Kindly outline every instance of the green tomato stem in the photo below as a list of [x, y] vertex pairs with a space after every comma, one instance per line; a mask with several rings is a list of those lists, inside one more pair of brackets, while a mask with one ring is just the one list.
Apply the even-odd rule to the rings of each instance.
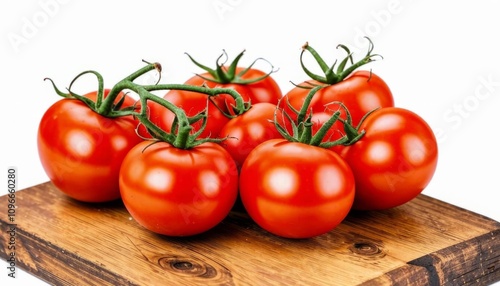
[[128, 76], [112, 87], [108, 95], [102, 102], [102, 104], [96, 102], [96, 108], [98, 113], [104, 116], [112, 116], [113, 110], [113, 104], [120, 91], [122, 91], [128, 82], [132, 82], [139, 77], [144, 74], [154, 69], [155, 69], [161, 72], [161, 65], [157, 63], [152, 63], [154, 64], [149, 64], [140, 69]]
[[206, 94], [211, 97], [221, 94], [228, 94], [235, 99], [235, 103], [234, 110], [236, 115], [240, 115], [249, 110], [251, 106], [251, 102], [244, 102], [240, 94], [235, 90], [231, 88], [211, 88], [204, 86], [197, 86], [181, 84], [159, 84], [155, 85], [149, 85], [143, 86], [146, 90], [150, 91], [165, 90], [181, 90], [202, 93]]
[[[88, 70], [81, 73], [76, 76], [70, 83], [69, 88], [68, 86], [68, 91], [71, 96], [79, 99], [85, 102], [90, 107], [95, 111], [100, 106], [104, 96], [104, 81], [102, 75], [97, 72], [92, 70]], [[72, 85], [82, 76], [86, 74], [91, 74], [95, 75], [98, 81], [98, 87], [96, 99], [95, 103], [88, 99], [82, 96], [80, 96], [71, 92]]]
[[[278, 123], [276, 112], [274, 118], [274, 124], [281, 135], [287, 140], [293, 142], [298, 142], [314, 146], [325, 148], [329, 148], [338, 145], [350, 145], [355, 143], [364, 135], [364, 131], [359, 131], [360, 125], [356, 127], [352, 126], [351, 116], [346, 106], [340, 102], [333, 102], [329, 104], [338, 104], [345, 110], [346, 116], [345, 120], [340, 117], [340, 111], [335, 111], [332, 115], [320, 128], [313, 136], [312, 133], [312, 110], [309, 112], [309, 106], [314, 96], [321, 88], [328, 87], [328, 85], [318, 85], [310, 90], [303, 103], [299, 112], [293, 111], [297, 113], [297, 120], [293, 121], [291, 117], [285, 113], [285, 116], [291, 125], [293, 131], [291, 135], [285, 128]], [[342, 122], [344, 127], [345, 135], [339, 139], [332, 141], [323, 141], [328, 132], [334, 125], [338, 121]], [[369, 115], [370, 112], [364, 116], [360, 123]]]
[[[347, 53], [347, 55], [340, 63], [336, 71], [334, 69], [337, 62], [336, 60], [331, 66], [328, 66], [321, 56], [317, 53], [318, 52], [307, 43], [302, 47], [302, 51], [300, 55], [300, 63], [304, 72], [312, 79], [325, 84], [334, 84], [342, 81], [343, 80], [358, 68], [375, 60], [375, 57], [383, 57], [377, 54], [372, 54], [374, 46], [372, 41], [368, 37], [364, 37], [369, 41], [369, 45], [367, 53], [362, 59], [355, 63], [354, 62], [350, 51], [347, 46], [341, 44], [336, 47], [344, 49]], [[303, 56], [306, 50], [309, 52], [317, 62], [325, 76], [321, 75], [315, 74], [306, 67], [303, 61]], [[349, 61], [351, 64], [347, 69], [345, 68]]]
[[298, 142], [306, 144], [310, 144], [312, 137], [312, 127], [311, 116], [307, 116], [309, 117], [306, 120], [306, 121], [299, 123], [299, 127], [302, 126], [302, 129], [300, 133], [299, 134]]
[[330, 130], [336, 121], [339, 120], [340, 113], [341, 112], [337, 111], [330, 117], [328, 121], [324, 123], [316, 133], [311, 139], [310, 144], [314, 146], [319, 146], [329, 130]]
[[314, 96], [317, 92], [319, 90], [325, 86], [319, 85], [314, 87], [309, 91], [309, 92], [305, 99], [297, 116], [297, 122], [303, 122], [305, 119], [308, 113], [310, 104]]

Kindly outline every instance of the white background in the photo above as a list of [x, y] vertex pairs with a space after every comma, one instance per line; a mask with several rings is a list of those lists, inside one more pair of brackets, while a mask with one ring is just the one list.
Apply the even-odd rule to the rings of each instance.
[[[240, 63], [248, 64], [257, 57], [264, 57], [280, 69], [274, 76], [285, 93], [292, 87], [290, 81], [299, 82], [307, 78], [299, 66], [300, 47], [307, 41], [330, 63], [344, 55], [336, 46], [341, 43], [350, 46], [358, 59], [366, 52], [366, 41], [361, 37], [369, 36], [375, 44], [375, 51], [385, 58], [366, 67], [386, 80], [394, 94], [396, 105], [413, 110], [427, 120], [438, 136], [440, 152], [438, 168], [432, 181], [423, 193], [500, 221], [498, 194], [500, 188], [498, 163], [500, 159], [497, 111], [500, 107], [499, 3], [495, 1], [419, 1], [389, 0], [367, 1], [270, 1], [264, 0], [116, 1], [26, 0], [22, 1], [2, 1], [0, 11], [0, 80], [2, 95], [2, 145], [0, 149], [1, 169], [4, 175], [10, 165], [18, 168], [19, 190], [48, 181], [38, 160], [36, 137], [38, 123], [45, 110], [59, 98], [44, 77], [50, 77], [62, 87], [67, 87], [72, 78], [82, 71], [92, 69], [101, 72], [108, 86], [142, 66], [142, 59], [161, 62], [164, 69], [162, 76], [165, 82], [180, 83], [200, 70], [192, 64], [184, 53], [188, 52], [203, 63], [213, 66], [216, 57], [225, 49], [233, 59], [244, 48], [247, 52]], [[0, 265], [1, 285], [44, 285], [41, 281], [18, 269], [18, 279], [9, 279], [4, 261]], [[78, 85], [81, 92], [96, 88], [95, 81]], [[6, 194], [6, 188], [0, 188], [0, 195]], [[7, 206], [0, 206], [5, 214]]]

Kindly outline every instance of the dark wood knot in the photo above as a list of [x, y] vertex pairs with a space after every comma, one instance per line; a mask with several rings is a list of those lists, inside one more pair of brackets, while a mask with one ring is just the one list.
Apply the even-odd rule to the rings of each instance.
[[386, 256], [385, 255], [385, 254], [380, 246], [373, 242], [367, 241], [363, 241], [361, 242], [357, 242], [355, 243], [349, 248], [351, 252], [357, 255], [373, 258], [377, 257], [377, 258]]
[[178, 274], [189, 276], [193, 276], [207, 278], [213, 278], [217, 276], [217, 270], [212, 266], [208, 264], [201, 261], [197, 261], [191, 258], [183, 257], [163, 257], [158, 260], [158, 263], [162, 268], [170, 270]]

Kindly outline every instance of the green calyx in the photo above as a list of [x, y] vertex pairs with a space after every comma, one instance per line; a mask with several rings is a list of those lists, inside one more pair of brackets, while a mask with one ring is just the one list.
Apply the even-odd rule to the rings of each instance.
[[[183, 84], [165, 84], [139, 85], [133, 81], [147, 72], [154, 70], [161, 72], [161, 65], [158, 63], [147, 63], [147, 65], [130, 75], [120, 81], [113, 86], [106, 97], [104, 97], [104, 89], [103, 78], [98, 72], [92, 71], [85, 71], [76, 76], [71, 83], [67, 93], [65, 93], [58, 89], [52, 80], [47, 78], [51, 83], [57, 94], [68, 99], [74, 99], [82, 101], [92, 110], [102, 116], [113, 118], [124, 116], [131, 116], [137, 119], [146, 128], [153, 138], [148, 140], [156, 142], [162, 141], [167, 142], [177, 148], [184, 149], [188, 149], [207, 142], [214, 142], [219, 143], [227, 138], [198, 138], [201, 134], [206, 126], [207, 118], [207, 109], [189, 118], [183, 109], [176, 106], [163, 98], [151, 93], [152, 91], [169, 90], [183, 90], [207, 94], [207, 107], [211, 96], [215, 96], [221, 94], [228, 94], [236, 99], [236, 105], [243, 110], [246, 105], [240, 94], [233, 89], [227, 88], [211, 88], [204, 86], [195, 86]], [[172, 124], [170, 132], [165, 131], [153, 123], [149, 118], [148, 105], [148, 101], [154, 101], [175, 114], [175, 119]], [[98, 88], [96, 102], [84, 96], [79, 95], [71, 91], [74, 82], [84, 74], [92, 74], [96, 76], [98, 80]], [[139, 96], [139, 104], [122, 108], [125, 97], [119, 100], [117, 104], [114, 103], [118, 95], [122, 93], [126, 94], [129, 90], [135, 93]], [[203, 126], [194, 134], [192, 124], [201, 120]]]
[[346, 136], [334, 141], [323, 141], [327, 133], [340, 118], [340, 111], [336, 111], [332, 115], [320, 128], [313, 136], [312, 132], [312, 111], [309, 111], [309, 105], [316, 92], [325, 86], [318, 85], [310, 89], [310, 91], [305, 99], [300, 111], [295, 110], [287, 101], [288, 107], [296, 114], [297, 120], [294, 121], [285, 111], [284, 116], [286, 117], [286, 121], [291, 125], [292, 132], [290, 133], [285, 127], [281, 125], [276, 117], [278, 113], [275, 113], [274, 123], [277, 129], [284, 138], [292, 142], [298, 142], [314, 146], [325, 148], [329, 148], [338, 145], [342, 145], [346, 143], [348, 139]]
[[376, 108], [366, 113], [361, 119], [357, 126], [352, 125], [352, 117], [347, 107], [343, 103], [339, 102], [334, 102], [330, 104], [335, 104], [340, 106], [344, 110], [346, 119], [340, 118], [339, 117], [339, 121], [343, 124], [344, 137], [342, 145], [347, 146], [354, 144], [358, 141], [365, 135], [365, 131], [360, 129], [362, 124], [370, 114], [377, 110], [379, 108]]
[[[171, 132], [168, 133], [153, 124], [149, 119], [147, 115], [147, 109], [142, 108], [139, 114], [134, 114], [147, 129], [152, 131], [150, 134], [161, 141], [165, 141], [178, 148], [187, 149], [197, 146], [206, 142], [213, 142], [220, 143], [227, 138], [206, 138], [200, 139], [198, 138], [205, 129], [208, 116], [207, 112], [209, 102], [212, 96], [216, 96], [220, 94], [228, 94], [234, 98], [237, 106], [246, 106], [238, 92], [230, 88], [211, 88], [204, 86], [196, 86], [181, 84], [161, 84], [140, 86], [129, 82], [125, 88], [130, 89], [139, 94], [142, 107], [146, 106], [148, 100], [153, 101], [168, 109], [175, 114], [175, 119], [171, 127]], [[192, 117], [188, 117], [183, 109], [178, 107], [164, 99], [152, 94], [151, 91], [159, 91], [162, 90], [182, 90], [208, 94], [207, 103], [207, 109]], [[202, 120], [202, 127], [192, 135], [192, 124], [199, 121]]]
[[[220, 142], [225, 139], [213, 138], [208, 138], [198, 139], [198, 138], [206, 126], [207, 114], [206, 110], [192, 117], [187, 116], [183, 109], [179, 108], [166, 100], [153, 94], [146, 88], [142, 86], [129, 83], [128, 88], [139, 94], [141, 104], [141, 108], [139, 112], [134, 112], [133, 114], [147, 129], [154, 139], [152, 140], [158, 142], [160, 141], [169, 143], [173, 146], [180, 149], [189, 149], [207, 142]], [[175, 114], [175, 119], [171, 127], [171, 131], [167, 132], [150, 121], [147, 110], [148, 109], [147, 105], [148, 101], [156, 102], [169, 110]], [[191, 124], [196, 123], [199, 119], [203, 121], [202, 127], [196, 132], [192, 133], [193, 128]]]
[[[266, 78], [276, 71], [271, 63], [263, 58], [258, 58], [252, 62], [249, 66], [242, 70], [237, 73], [238, 64], [245, 51], [244, 49], [240, 54], [239, 53], [236, 57], [229, 65], [225, 65], [228, 59], [228, 55], [224, 49], [223, 52], [216, 60], [216, 65], [215, 69], [213, 69], [196, 61], [192, 56], [187, 53], [186, 54], [194, 64], [210, 74], [211, 78], [196, 74], [201, 78], [207, 81], [214, 82], [222, 84], [226, 84], [230, 83], [246, 85], [258, 82]], [[268, 63], [271, 67], [270, 71], [266, 74], [262, 76], [254, 78], [246, 79], [241, 78], [260, 60], [262, 60]]]
[[[302, 51], [300, 55], [300, 60], [301, 66], [305, 73], [312, 79], [324, 84], [334, 84], [342, 81], [354, 71], [358, 68], [375, 60], [376, 56], [382, 58], [382, 56], [377, 54], [372, 54], [374, 46], [371, 40], [367, 37], [365, 37], [369, 42], [368, 53], [360, 60], [354, 63], [352, 53], [347, 46], [340, 44], [336, 48], [342, 48], [347, 54], [347, 55], [336, 68], [337, 60], [330, 66], [326, 63], [320, 55], [307, 43], [302, 47]], [[303, 61], [303, 56], [306, 50], [309, 52], [317, 62], [324, 74], [322, 75], [315, 74], [306, 67]]]
[[[352, 123], [352, 118], [348, 109], [342, 102], [332, 102], [329, 104], [339, 106], [345, 111], [345, 119], [342, 118], [340, 110], [336, 110], [327, 121], [323, 123], [317, 132], [313, 135], [312, 128], [312, 116], [313, 112], [309, 108], [310, 103], [315, 94], [322, 88], [327, 87], [327, 85], [317, 85], [309, 91], [300, 110], [296, 110], [287, 102], [288, 108], [295, 114], [297, 119], [293, 120], [291, 116], [284, 112], [283, 113], [287, 122], [291, 125], [292, 132], [289, 132], [286, 127], [278, 123], [277, 112], [275, 112], [274, 123], [277, 129], [284, 138], [292, 142], [297, 142], [324, 148], [330, 148], [339, 145], [349, 146], [357, 142], [365, 135], [365, 131], [360, 129], [361, 125], [365, 120], [375, 109], [364, 115], [356, 127]], [[337, 121], [341, 122], [343, 126], [343, 136], [335, 140], [324, 140], [325, 137]]]

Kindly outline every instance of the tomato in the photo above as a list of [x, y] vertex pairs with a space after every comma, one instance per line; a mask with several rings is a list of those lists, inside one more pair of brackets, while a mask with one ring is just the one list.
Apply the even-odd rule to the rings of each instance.
[[[230, 107], [235, 105], [235, 99], [227, 94], [222, 94], [212, 97], [213, 101], [209, 101], [206, 94], [191, 91], [179, 90], [170, 90], [165, 94], [164, 98], [180, 108], [184, 109], [188, 116], [193, 116], [207, 109], [208, 116], [206, 126], [199, 138], [210, 137], [215, 137], [230, 120], [227, 115], [235, 115], [234, 110]], [[186, 85], [199, 86], [205, 85], [212, 88], [231, 88], [239, 93], [244, 102], [250, 101], [252, 104], [268, 102], [278, 102], [278, 97], [281, 97], [281, 92], [274, 79], [268, 77], [261, 81], [250, 84], [237, 84], [231, 83], [223, 84], [207, 81], [198, 76], [194, 76], [185, 82]], [[157, 118], [156, 123], [169, 131], [175, 116], [171, 111], [151, 107], [151, 117]], [[249, 70], [244, 76], [256, 76], [264, 73], [258, 70]], [[202, 121], [193, 124], [193, 132], [198, 131], [202, 125]]]
[[[345, 119], [345, 111], [334, 102], [342, 102], [347, 108], [352, 118], [352, 124], [356, 126], [364, 115], [377, 108], [394, 106], [394, 100], [390, 89], [383, 79], [369, 71], [361, 70], [355, 72], [343, 80], [335, 84], [327, 85], [316, 93], [311, 101], [309, 108], [313, 113], [322, 112], [326, 112], [332, 115], [336, 110], [341, 110], [341, 117]], [[299, 86], [310, 86], [310, 84], [323, 84], [313, 80], [310, 80], [295, 87], [285, 94], [280, 106], [294, 119], [297, 117], [288, 106], [289, 103], [295, 110], [300, 110], [310, 89], [306, 89]], [[341, 127], [340, 123], [337, 128]]]
[[[372, 41], [367, 37], [369, 44], [367, 53], [360, 61], [354, 62], [352, 55], [348, 47], [344, 45], [338, 45], [337, 48], [343, 49], [347, 54], [345, 58], [339, 62], [336, 68], [337, 60], [331, 66], [325, 62], [316, 50], [307, 43], [302, 47], [302, 52], [300, 56], [301, 67], [310, 79], [305, 81], [293, 88], [286, 94], [280, 102], [280, 107], [284, 109], [286, 113], [290, 115], [293, 120], [297, 120], [297, 115], [294, 109], [299, 110], [303, 107], [306, 98], [311, 99], [307, 107], [311, 113], [325, 112], [332, 114], [338, 110], [341, 110], [341, 117], [345, 120], [349, 120], [352, 125], [356, 126], [367, 113], [377, 108], [388, 107], [394, 106], [394, 100], [390, 89], [383, 79], [370, 71], [364, 70], [355, 70], [360, 67], [371, 62], [380, 55], [372, 53], [374, 47]], [[323, 72], [323, 75], [312, 73], [306, 66], [303, 61], [303, 56], [306, 52], [310, 53]], [[318, 86], [323, 86], [312, 97], [308, 96], [312, 88]], [[345, 109], [349, 110], [350, 118], [347, 118]], [[337, 129], [340, 125], [341, 124], [337, 124]], [[339, 102], [343, 105], [341, 108]]]
[[231, 154], [239, 169], [248, 155], [257, 145], [268, 140], [282, 137], [274, 124], [275, 112], [277, 121], [282, 119], [281, 111], [276, 109], [276, 105], [269, 103], [259, 103], [253, 104], [250, 109], [244, 113], [230, 120], [222, 129], [218, 137], [227, 139], [220, 144]]
[[279, 236], [290, 238], [308, 238], [323, 234], [331, 230], [340, 224], [350, 211], [355, 195], [355, 186], [354, 177], [350, 168], [342, 158], [336, 153], [326, 149], [296, 142], [291, 142], [284, 139], [271, 139], [257, 146], [248, 156], [241, 169], [239, 183], [241, 200], [250, 217], [261, 227], [269, 232]]
[[121, 167], [119, 181], [121, 194], [124, 205], [134, 219], [142, 226], [156, 233], [171, 236], [187, 236], [199, 234], [212, 228], [222, 221], [230, 211], [237, 197], [238, 175], [234, 161], [228, 153], [218, 144], [209, 142], [187, 149], [176, 148], [166, 142], [149, 143], [145, 141], [132, 149], [125, 158]]
[[[358, 71], [342, 81], [335, 84], [327, 85], [321, 83], [313, 80], [301, 84], [300, 86], [311, 86], [310, 84], [323, 85], [313, 96], [308, 109], [307, 116], [312, 115], [312, 135], [314, 135], [325, 122], [330, 119], [335, 112], [340, 111], [340, 119], [346, 120], [350, 120], [350, 125], [356, 127], [364, 116], [377, 108], [386, 107], [392, 107], [394, 103], [391, 91], [385, 82], [379, 77], [366, 71]], [[301, 110], [302, 106], [311, 90], [300, 87], [295, 87], [286, 94], [278, 105], [290, 118], [284, 125], [288, 132], [292, 132], [291, 120], [297, 125], [298, 116], [296, 112]], [[329, 141], [332, 142], [340, 139], [346, 134], [343, 122], [338, 119], [323, 138], [323, 142]], [[341, 145], [337, 145], [329, 149], [339, 153], [345, 147]]]
[[[221, 64], [219, 61], [223, 56], [227, 56], [226, 52], [217, 59], [217, 64], [216, 69], [212, 69], [206, 66], [200, 64], [190, 57], [190, 58], [196, 65], [204, 70], [204, 72], [193, 76], [185, 81], [184, 85], [213, 88], [224, 88], [236, 90], [243, 102], [254, 104], [266, 102], [268, 103], [277, 104], [282, 95], [280, 87], [270, 74], [256, 68], [248, 67], [238, 66], [238, 62], [244, 52], [239, 54], [233, 62], [228, 65]], [[214, 137], [218, 135], [222, 127], [229, 121], [229, 116], [239, 115], [243, 110], [246, 110], [246, 106], [236, 106], [236, 100], [229, 94], [220, 94], [213, 96], [208, 101], [208, 95], [187, 90], [171, 89], [164, 95], [164, 99], [168, 100], [179, 107], [183, 108], [188, 116], [194, 116], [207, 109], [207, 122], [204, 130], [199, 138]], [[175, 117], [171, 112], [163, 110], [157, 111], [153, 107], [151, 115], [154, 118], [159, 118], [158, 125], [167, 127], [166, 131], [170, 131], [170, 127]], [[201, 121], [193, 125], [193, 133], [199, 131], [202, 125]]]
[[429, 183], [434, 174], [437, 165], [438, 155], [438, 148], [436, 138], [430, 127], [420, 116], [409, 110], [397, 107], [391, 107], [378, 110], [369, 115], [361, 125], [360, 130], [365, 130], [365, 135], [358, 141], [342, 150], [341, 155], [351, 167], [356, 179], [356, 197], [352, 208], [360, 210], [376, 210], [392, 208], [404, 204], [419, 195]]
[[[245, 85], [229, 83], [222, 84], [214, 81], [209, 81], [199, 76], [201, 76], [209, 78], [213, 78], [207, 73], [202, 74], [193, 76], [186, 81], [185, 80], [184, 84], [196, 86], [200, 86], [204, 85], [211, 88], [231, 88], [238, 92], [245, 103], [251, 100], [250, 96], [251, 90]], [[228, 94], [220, 94], [212, 97], [213, 101], [212, 104], [216, 105], [223, 113], [230, 114], [234, 114], [234, 112], [230, 106], [235, 104], [235, 99]], [[168, 93], [176, 93], [180, 94], [179, 97], [192, 97], [194, 92], [188, 91], [171, 91]]]
[[[260, 103], [265, 102], [275, 104], [277, 104], [279, 100], [282, 96], [282, 92], [279, 86], [275, 80], [271, 75], [269, 75], [261, 80], [253, 83], [245, 84], [238, 84], [241, 86], [245, 87], [247, 91], [246, 93], [248, 96], [252, 104]], [[249, 68], [241, 77], [242, 80], [249, 80], [254, 79], [265, 76], [267, 74], [259, 69]], [[236, 74], [241, 72], [246, 68], [240, 67], [236, 67]]]
[[[131, 148], [143, 140], [135, 134], [135, 129], [138, 123], [130, 116], [114, 118], [108, 118], [100, 115], [92, 110], [82, 101], [75, 99], [61, 99], [48, 108], [41, 119], [38, 130], [37, 140], [39, 157], [42, 165], [51, 182], [61, 191], [70, 197], [80, 201], [89, 202], [104, 202], [119, 199], [120, 195], [118, 183], [118, 175], [121, 162]], [[123, 107], [133, 105], [136, 100], [126, 97]], [[84, 96], [92, 99], [96, 98], [96, 92]], [[117, 101], [121, 98], [124, 94], [117, 96]], [[110, 91], [105, 90], [105, 96]]]
[[[264, 102], [275, 104], [277, 104], [282, 95], [281, 89], [273, 77], [269, 75], [261, 80], [251, 83], [223, 82], [215, 78], [210, 73], [206, 72], [199, 75], [194, 76], [185, 82], [187, 84], [198, 85], [205, 84], [210, 87], [215, 87], [234, 88], [241, 94], [245, 101], [250, 100], [252, 104]], [[241, 80], [248, 80], [257, 79], [266, 75], [266, 73], [258, 69], [250, 68], [238, 78]], [[234, 74], [238, 74], [242, 72], [247, 68], [244, 67], [237, 67]], [[227, 95], [224, 99], [228, 101], [228, 104], [234, 104], [234, 100]], [[226, 70], [227, 70], [227, 67], [221, 67]]]

